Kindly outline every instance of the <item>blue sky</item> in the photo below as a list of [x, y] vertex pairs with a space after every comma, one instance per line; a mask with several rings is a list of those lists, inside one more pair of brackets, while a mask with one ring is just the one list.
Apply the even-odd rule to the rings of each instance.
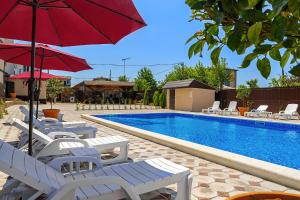
[[[88, 63], [97, 64], [109, 63], [118, 64], [122, 64], [122, 58], [130, 57], [126, 64], [155, 64], [159, 63], [166, 64], [182, 62], [188, 65], [195, 65], [199, 60], [206, 65], [210, 65], [210, 53], [205, 50], [202, 58], [196, 56], [190, 60], [187, 55], [189, 45], [185, 45], [186, 40], [197, 30], [201, 28], [201, 22], [193, 23], [189, 22], [190, 12], [189, 8], [185, 5], [184, 0], [153, 0], [149, 1], [143, 0], [134, 0], [135, 4], [140, 13], [148, 25], [126, 37], [116, 45], [99, 45], [72, 47], [63, 48], [63, 50], [81, 57], [87, 59]], [[73, 77], [72, 82], [73, 85], [86, 79], [91, 79], [100, 76], [109, 76], [109, 71], [112, 70], [112, 77], [115, 78], [123, 74], [123, 67], [109, 66], [93, 66], [94, 70], [85, 71], [76, 73], [54, 72], [55, 74], [66, 75], [70, 75]], [[260, 86], [267, 86], [269, 81], [264, 79], [259, 73], [256, 68], [254, 61], [249, 68], [239, 70], [238, 75], [238, 85], [252, 78], [258, 78]], [[241, 63], [244, 56], [239, 56], [225, 48], [222, 52], [221, 56], [227, 58], [230, 67], [237, 68]], [[171, 71], [172, 66], [158, 66], [150, 68], [155, 75], [156, 79], [163, 80], [167, 72]], [[128, 66], [126, 69], [126, 75], [132, 79], [136, 76], [138, 71], [142, 67], [134, 66]], [[272, 68], [271, 77], [278, 76], [281, 71], [278, 63], [272, 63]]]

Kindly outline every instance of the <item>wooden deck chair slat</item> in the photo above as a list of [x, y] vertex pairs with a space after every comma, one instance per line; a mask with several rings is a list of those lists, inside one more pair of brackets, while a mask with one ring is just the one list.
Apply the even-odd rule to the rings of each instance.
[[145, 183], [152, 182], [153, 180], [148, 177], [143, 174], [145, 173], [141, 173], [137, 170], [136, 170], [129, 165], [120, 165], [120, 169], [121, 168], [126, 172], [132, 176], [140, 180]]
[[169, 173], [167, 173], [164, 171], [159, 171], [155, 168], [152, 166], [148, 164], [144, 161], [140, 161], [142, 162], [135, 163], [140, 166], [141, 166], [141, 167], [146, 169], [151, 172], [162, 178], [168, 177], [169, 175]]
[[135, 165], [131, 165], [130, 167], [135, 169], [137, 171], [144, 174], [148, 177], [154, 181], [162, 178], [160, 177], [162, 176], [159, 176], [151, 171], [146, 169], [147, 168], [144, 168], [137, 164], [133, 164]]

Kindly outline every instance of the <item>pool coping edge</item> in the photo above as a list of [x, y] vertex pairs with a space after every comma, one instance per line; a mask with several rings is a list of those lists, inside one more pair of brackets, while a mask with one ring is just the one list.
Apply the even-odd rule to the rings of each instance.
[[219, 164], [235, 169], [260, 177], [271, 181], [277, 183], [296, 189], [300, 190], [300, 171], [298, 170], [271, 163], [229, 152], [206, 146], [183, 140], [138, 128], [133, 127], [119, 123], [95, 117], [91, 115], [86, 114], [82, 114], [81, 117], [90, 121], [124, 132], [159, 144], [184, 152]]

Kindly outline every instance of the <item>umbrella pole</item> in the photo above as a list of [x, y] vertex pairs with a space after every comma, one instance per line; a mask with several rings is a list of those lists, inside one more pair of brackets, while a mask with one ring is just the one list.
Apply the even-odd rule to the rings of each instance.
[[38, 110], [39, 102], [40, 90], [41, 84], [42, 72], [44, 61], [44, 49], [42, 49], [42, 54], [40, 67], [40, 71], [38, 85], [37, 96], [36, 111], [36, 120], [38, 117]]
[[34, 77], [35, 57], [35, 53], [36, 31], [36, 20], [37, 4], [36, 0], [33, 0], [32, 3], [32, 32], [31, 51], [31, 75], [30, 73], [31, 76], [29, 80], [29, 133], [28, 150], [28, 154], [31, 155], [32, 155], [32, 142], [33, 122], [33, 110], [34, 90]]

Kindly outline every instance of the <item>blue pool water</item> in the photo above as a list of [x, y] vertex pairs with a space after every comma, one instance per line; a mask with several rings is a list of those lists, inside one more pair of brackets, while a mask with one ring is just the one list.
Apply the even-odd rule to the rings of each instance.
[[130, 114], [108, 115], [94, 115], [97, 117], [150, 131], [189, 141], [227, 151], [258, 159], [296, 169], [300, 169], [300, 125], [284, 124], [285, 123], [260, 122], [252, 120], [247, 120], [223, 118], [210, 116], [202, 116], [189, 114], [173, 113], [157, 113], [153, 114]]

